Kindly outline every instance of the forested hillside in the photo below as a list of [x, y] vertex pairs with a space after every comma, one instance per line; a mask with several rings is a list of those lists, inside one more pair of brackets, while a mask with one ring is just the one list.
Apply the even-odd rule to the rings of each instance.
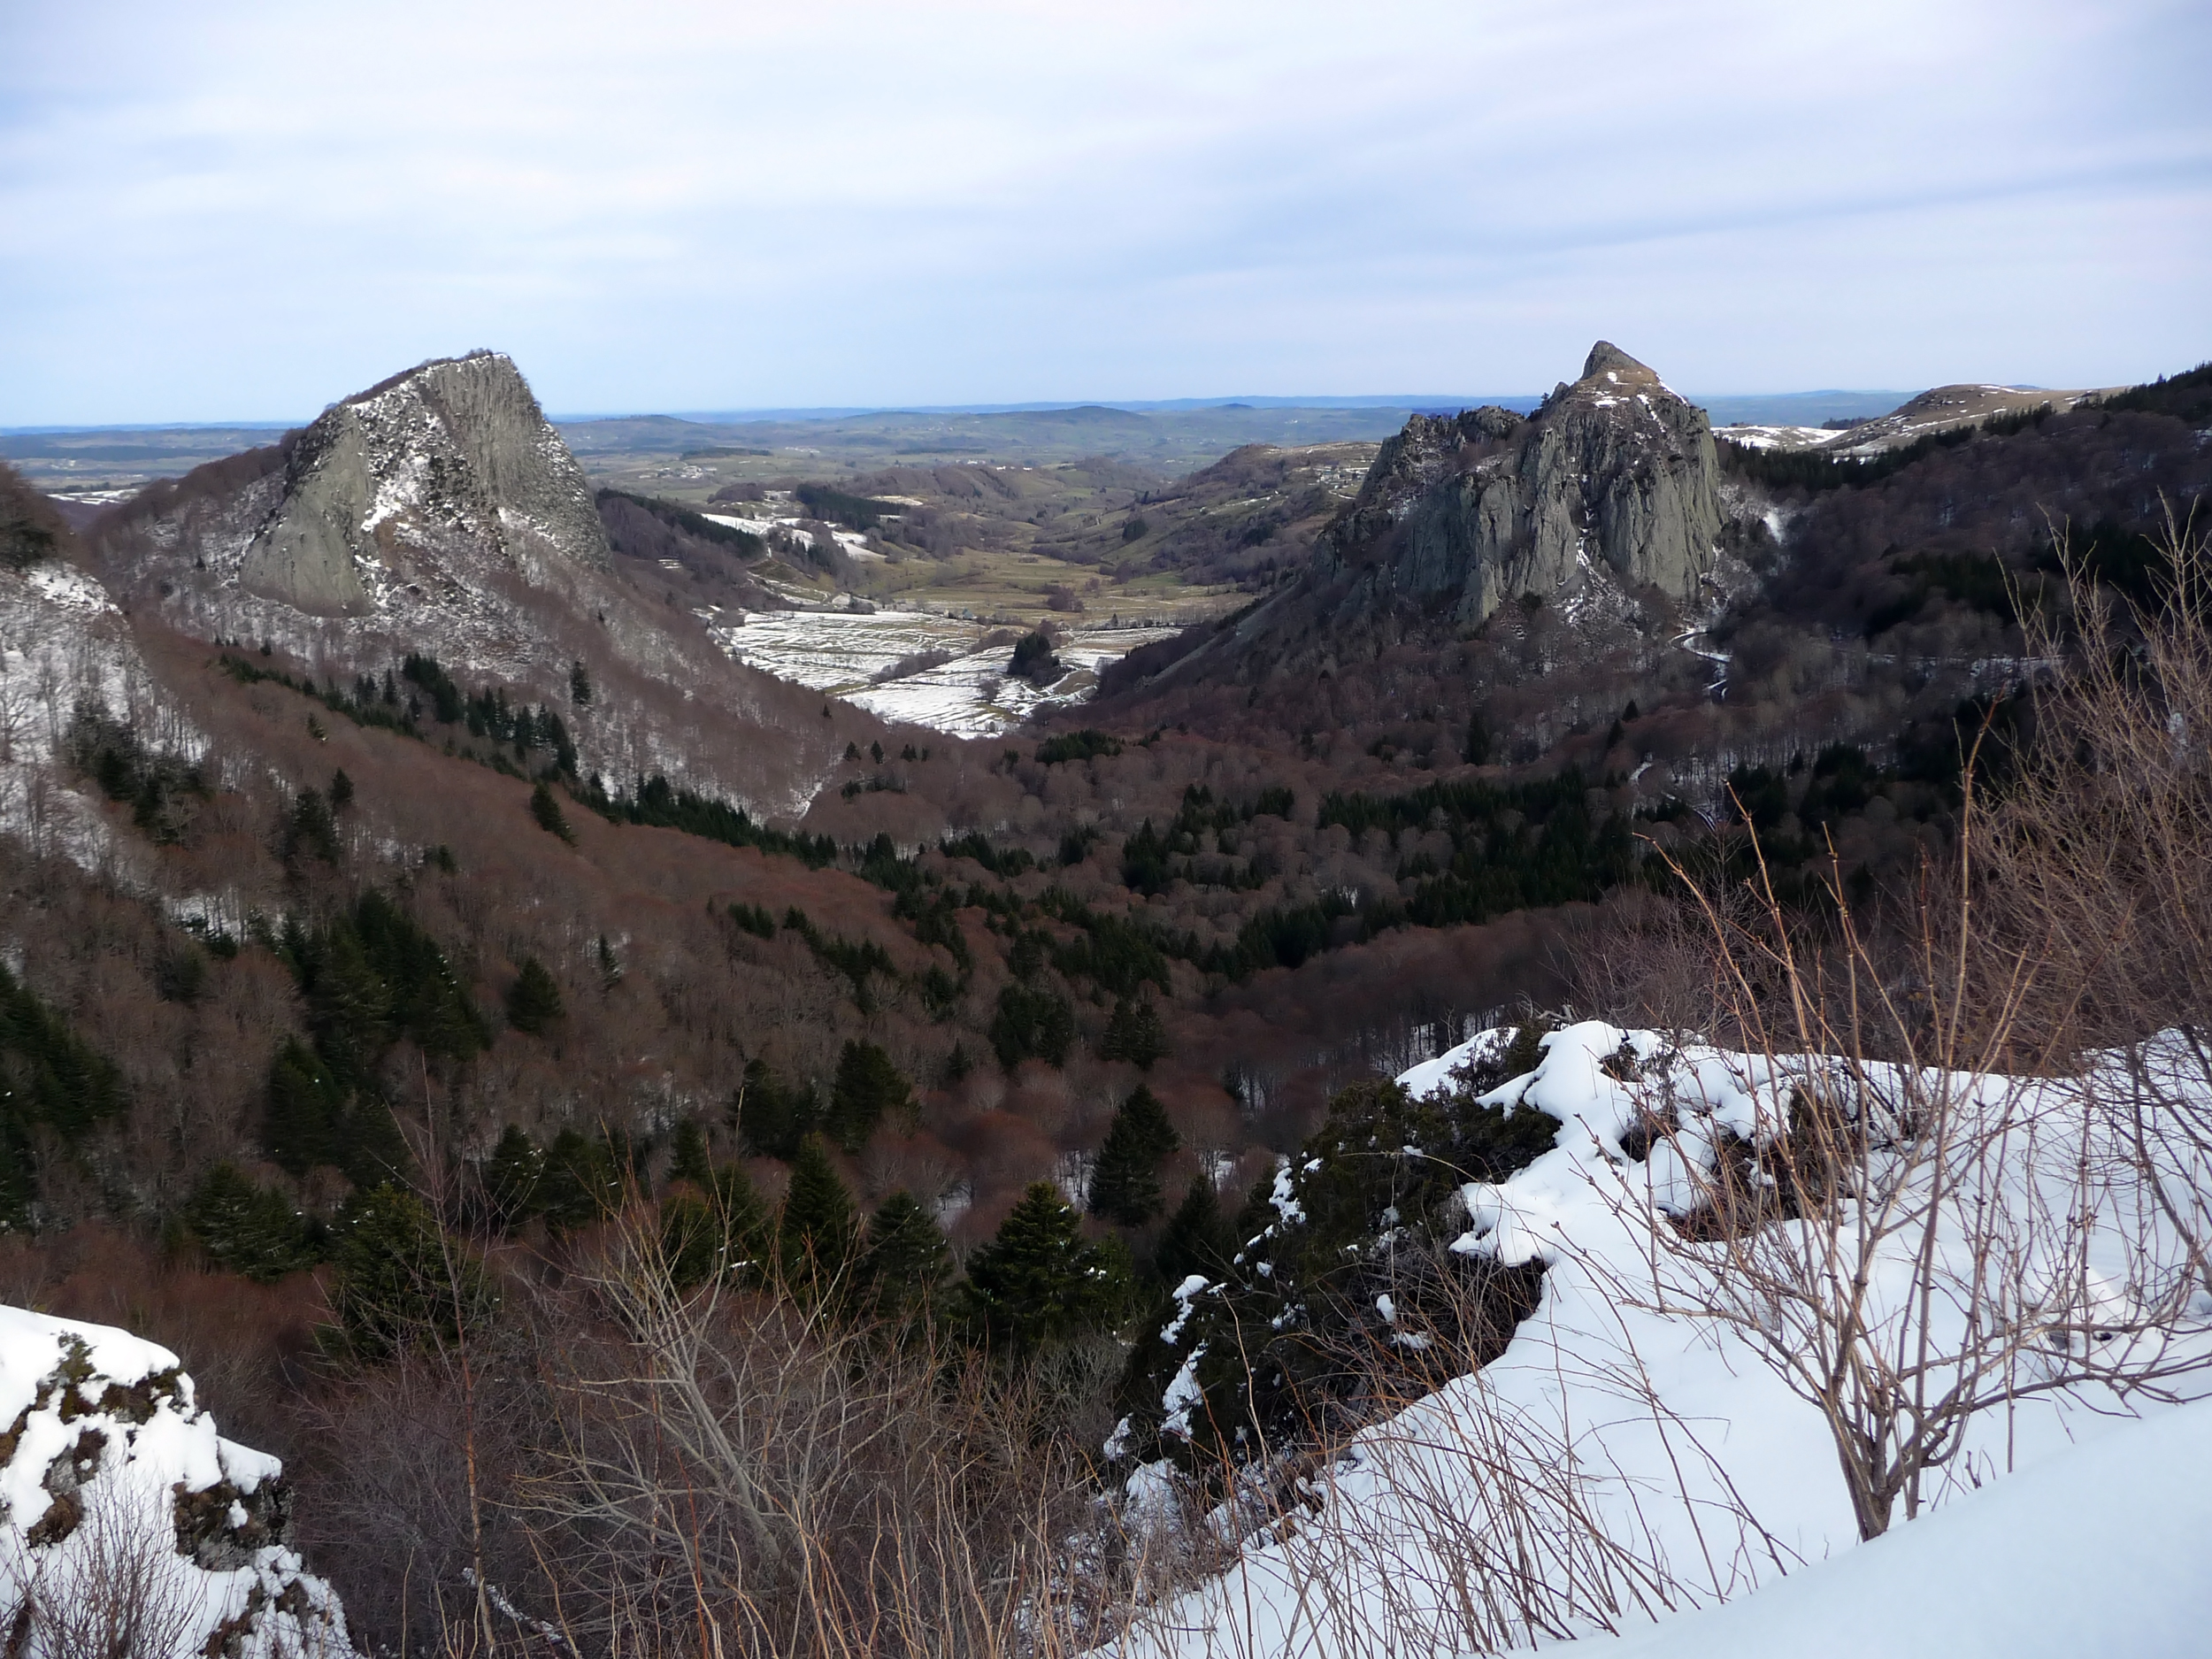
[[[1485, 489], [1566, 410], [1417, 421], [1362, 483], [1349, 447], [1238, 453], [1152, 497], [1102, 464], [1086, 483], [1123, 510], [1055, 530], [1067, 557], [1253, 586], [1251, 608], [1127, 658], [1094, 703], [1001, 742], [897, 726], [731, 663], [692, 611], [700, 591], [764, 606], [782, 550], [655, 495], [592, 490], [553, 457], [522, 514], [482, 429], [452, 415], [428, 485], [359, 546], [322, 546], [306, 508], [343, 488], [342, 437], [373, 481], [394, 465], [376, 423], [444, 408], [404, 375], [344, 406], [366, 434], [286, 442], [150, 488], [78, 535], [0, 472], [1, 1256], [14, 1300], [127, 1326], [176, 1349], [233, 1433], [290, 1462], [300, 1536], [371, 1643], [476, 1616], [503, 1632], [570, 1617], [605, 1642], [680, 1624], [686, 1602], [651, 1538], [710, 1458], [642, 1447], [657, 1366], [694, 1365], [767, 1409], [745, 1452], [820, 1508], [773, 1517], [725, 1485], [694, 1543], [759, 1609], [757, 1651], [795, 1652], [826, 1571], [875, 1617], [939, 1621], [952, 1651], [1003, 1651], [1034, 1606], [978, 1586], [1027, 1572], [1071, 1585], [1070, 1632], [1110, 1634], [1109, 1603], [1154, 1569], [1096, 1536], [1089, 1577], [1047, 1565], [1079, 1530], [1102, 1445], [1210, 1480], [1268, 1445], [1361, 1422], [1375, 1380], [1299, 1335], [1325, 1306], [1331, 1341], [1387, 1338], [1378, 1294], [1451, 1327], [1459, 1359], [1502, 1353], [1541, 1277], [1502, 1259], [1462, 1273], [1434, 1211], [1470, 1181], [1502, 1184], [1549, 1147], [1492, 1096], [1539, 1065], [1550, 1009], [1658, 1028], [1712, 1018], [1710, 962], [1685, 940], [1698, 894], [1755, 892], [1813, 939], [1856, 915], [1892, 949], [1922, 883], [1956, 856], [1970, 791], [2007, 811], [2064, 782], [2081, 674], [2125, 660], [2165, 695], [2201, 638], [2175, 562], [2212, 470], [2188, 375], [2070, 412], [1994, 422], [1875, 465], [1715, 451], [1718, 545], [1663, 581], [1630, 557], [1481, 610], [1418, 588], [1413, 523]], [[893, 501], [999, 476], [949, 467], [868, 474], [810, 498], [824, 526], [895, 508], [918, 558], [950, 510]], [[2086, 1015], [2057, 992], [2033, 1010], [2052, 1056], [2186, 1017], [2172, 987]], [[1498, 1052], [1426, 1104], [1381, 1084], [1494, 1027]], [[1691, 465], [1704, 427], [1681, 415], [1678, 449], [1628, 451], [1620, 466]], [[876, 1540], [926, 1536], [933, 1566], [887, 1565]], [[1378, 1240], [1402, 1225], [1423, 1246], [1376, 1267]], [[1448, 1170], [1363, 1152], [1448, 1147]], [[2034, 1060], [2016, 1023], [1984, 1064]], [[1379, 511], [1379, 479], [1418, 498], [1409, 516]]]

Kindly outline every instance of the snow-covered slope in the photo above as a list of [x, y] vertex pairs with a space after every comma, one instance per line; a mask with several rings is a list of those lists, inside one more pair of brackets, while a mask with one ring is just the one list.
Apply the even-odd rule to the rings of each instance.
[[1581, 1643], [1594, 1659], [2024, 1659], [2125, 1655], [2130, 1659], [2194, 1659], [2212, 1647], [2212, 1571], [2206, 1570], [2212, 1516], [2212, 1403], [2194, 1402], [2148, 1422], [2123, 1424], [2098, 1439], [1977, 1492], [1903, 1529], [1798, 1572], [1732, 1604], [1670, 1618], [1632, 1637]]
[[[1797, 1132], [1800, 1086], [1827, 1066], [1817, 1057], [1732, 1055], [1590, 1021], [1545, 1037], [1540, 1064], [1483, 1099], [1558, 1120], [1555, 1146], [1502, 1182], [1463, 1185], [1457, 1254], [1546, 1264], [1540, 1303], [1499, 1357], [1376, 1424], [1304, 1471], [1278, 1454], [1268, 1479], [1295, 1474], [1292, 1502], [1217, 1509], [1210, 1530], [1243, 1548], [1224, 1573], [1141, 1617], [1115, 1649], [1121, 1657], [1459, 1655], [1601, 1635], [1654, 1640], [1620, 1652], [1801, 1654], [1793, 1621], [1831, 1621], [1851, 1652], [2148, 1653], [2212, 1600], [2202, 1573], [2170, 1573], [2156, 1552], [2095, 1590], [2147, 1646], [2079, 1644], [2080, 1620], [2010, 1619], [2007, 1640], [1980, 1648], [1888, 1645], [1912, 1606], [1933, 1620], [1945, 1561], [1967, 1572], [2011, 1538], [2054, 1597], [2127, 1554], [2125, 1538], [2073, 1556], [2065, 1543], [2086, 1517], [2121, 1515], [2132, 1489], [2149, 1524], [2202, 1528], [2212, 1406], [2172, 1402], [2212, 1392], [2212, 1376], [2185, 1371], [2212, 1340], [2212, 1302], [2168, 1222], [2204, 1213], [2204, 1170], [2174, 1168], [2164, 1209], [2097, 1129], [2072, 1081], [1859, 1073], [1923, 1101], [1947, 1087], [1963, 1121], [1998, 1125], [1965, 1183], [1948, 1148], [1945, 1194], [1901, 1180], [1894, 1215], [1930, 1214], [1935, 1226], [1885, 1233], [1872, 1206], [1828, 1201], [1843, 1246], [1874, 1236], [1863, 1263], [1870, 1356], [1928, 1363], [1928, 1402], [1995, 1356], [1955, 1443], [1861, 1565], [1858, 1522], [1824, 1412], [1787, 1381], [1792, 1310], [1778, 1299], [1769, 1331], [1730, 1284], [1747, 1252], [1697, 1222], [1701, 1174]], [[1417, 1096], [1443, 1088], [1461, 1064], [1502, 1045], [1487, 1033], [1400, 1078]], [[1132, 1480], [1133, 1515], [1165, 1517], [1175, 1478], [1157, 1463]], [[1294, 1169], [1278, 1180], [1278, 1227], [1300, 1225]], [[1977, 1340], [1973, 1321], [2025, 1333], [2014, 1349]], [[1966, 1598], [1927, 1630], [1972, 1628]], [[2160, 1471], [2174, 1457], [2192, 1457], [2188, 1494]], [[1747, 1597], [1742, 1611], [1650, 1624]], [[1736, 1235], [1789, 1237], [1786, 1220]], [[2129, 1386], [2162, 1365], [2161, 1386]]]
[[0, 570], [0, 830], [20, 836], [35, 852], [61, 854], [88, 868], [130, 858], [65, 761], [67, 734], [81, 709], [90, 707], [127, 722], [154, 748], [196, 756], [204, 741], [155, 690], [125, 618], [101, 583], [74, 566], [55, 559], [19, 572]]
[[81, 1654], [210, 1655], [211, 1659], [332, 1659], [352, 1652], [338, 1600], [288, 1547], [288, 1496], [277, 1460], [221, 1439], [173, 1354], [123, 1332], [0, 1306], [0, 1624], [10, 1631], [8, 1651], [20, 1659], [71, 1659]]

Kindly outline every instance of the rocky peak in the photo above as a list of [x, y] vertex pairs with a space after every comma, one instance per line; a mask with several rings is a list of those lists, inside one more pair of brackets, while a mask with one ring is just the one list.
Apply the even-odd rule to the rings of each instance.
[[1481, 409], [1448, 419], [1417, 416], [1382, 448], [1358, 498], [1317, 540], [1317, 574], [1331, 580], [1351, 571], [1369, 572], [1371, 587], [1425, 601], [1449, 593], [1461, 621], [1478, 621], [1523, 593], [1548, 597], [1606, 572], [1627, 587], [1655, 586], [1678, 600], [1688, 600], [1709, 569], [1720, 526], [1716, 457], [1706, 416], [1665, 386], [1653, 371], [1609, 342], [1592, 348], [1579, 380], [1559, 387], [1526, 421], [1503, 410]]
[[1601, 341], [1594, 343], [1586, 360], [1580, 379], [1582, 382], [1594, 381], [1602, 375], [1616, 384], [1630, 383], [1647, 386], [1658, 384], [1656, 373], [1609, 342]]
[[427, 363], [332, 406], [301, 434], [289, 451], [281, 495], [245, 551], [239, 578], [250, 591], [321, 616], [371, 613], [398, 590], [426, 596], [466, 586], [487, 568], [517, 570], [527, 580], [541, 580], [548, 560], [606, 568], [611, 558], [585, 476], [509, 357], [483, 352]]

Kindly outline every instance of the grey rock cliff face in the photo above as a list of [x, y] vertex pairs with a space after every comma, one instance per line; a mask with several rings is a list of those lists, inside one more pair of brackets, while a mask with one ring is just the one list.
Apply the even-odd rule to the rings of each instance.
[[537, 580], [550, 559], [606, 569], [611, 556], [586, 479], [510, 357], [483, 353], [425, 365], [330, 408], [303, 434], [290, 457], [281, 498], [248, 547], [238, 574], [248, 590], [319, 615], [367, 615], [397, 589], [422, 596], [465, 587], [489, 568], [506, 567]]
[[1665, 387], [1653, 371], [1602, 341], [1593, 349], [1578, 381], [1559, 387], [1531, 419], [1488, 407], [1451, 418], [1416, 417], [1380, 450], [1358, 497], [1317, 539], [1315, 574], [1325, 581], [1364, 572], [1371, 599], [1389, 593], [1422, 602], [1451, 594], [1457, 619], [1476, 622], [1525, 592], [1549, 598], [1602, 566], [1626, 586], [1651, 585], [1686, 601], [1709, 570], [1721, 523], [1714, 446], [1706, 415]]

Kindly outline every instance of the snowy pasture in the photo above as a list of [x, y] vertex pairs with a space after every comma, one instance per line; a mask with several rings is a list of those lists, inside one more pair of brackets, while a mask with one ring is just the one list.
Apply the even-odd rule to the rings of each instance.
[[[833, 609], [749, 613], [740, 625], [714, 626], [715, 637], [735, 659], [780, 678], [850, 702], [889, 721], [911, 723], [961, 737], [991, 737], [1018, 726], [1040, 710], [1079, 701], [1095, 687], [1099, 670], [1139, 647], [1173, 634], [1173, 627], [1108, 625], [1074, 629], [1056, 652], [1066, 671], [1056, 682], [1041, 687], [1005, 673], [1012, 649], [1008, 644], [983, 645], [987, 636], [1009, 630], [928, 611], [880, 608], [872, 611]], [[902, 664], [940, 658], [895, 674]]]

